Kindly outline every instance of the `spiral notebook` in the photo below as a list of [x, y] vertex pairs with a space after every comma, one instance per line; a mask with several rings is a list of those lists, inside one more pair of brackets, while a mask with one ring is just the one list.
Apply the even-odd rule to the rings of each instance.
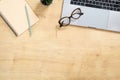
[[32, 10], [25, 0], [0, 0], [0, 14], [5, 21], [18, 37], [20, 35], [25, 31], [28, 30], [29, 26], [28, 27], [28, 22], [25, 9], [25, 5], [27, 5], [29, 15], [30, 19], [30, 23], [32, 27], [39, 19], [38, 18]]

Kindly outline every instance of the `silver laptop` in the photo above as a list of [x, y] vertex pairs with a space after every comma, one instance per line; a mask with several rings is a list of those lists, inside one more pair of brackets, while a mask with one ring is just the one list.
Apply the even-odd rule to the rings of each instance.
[[113, 31], [120, 32], [120, 0], [64, 0], [62, 15], [62, 17], [67, 16], [69, 16], [74, 9], [78, 8], [82, 9], [80, 10], [85, 14], [83, 15], [77, 20], [71, 21], [71, 23], [69, 24], [74, 25], [88, 27], [107, 30]]

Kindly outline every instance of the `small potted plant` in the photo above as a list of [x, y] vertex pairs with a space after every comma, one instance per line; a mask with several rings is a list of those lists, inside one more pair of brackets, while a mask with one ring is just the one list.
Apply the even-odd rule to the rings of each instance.
[[41, 0], [41, 3], [45, 5], [50, 5], [51, 4], [53, 0]]

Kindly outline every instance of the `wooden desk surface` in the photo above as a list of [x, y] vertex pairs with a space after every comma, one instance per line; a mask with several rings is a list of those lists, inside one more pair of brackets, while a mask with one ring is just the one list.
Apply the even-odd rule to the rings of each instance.
[[32, 37], [29, 37], [29, 31], [27, 31], [20, 36], [16, 37], [4, 21], [0, 17], [0, 80], [120, 80], [120, 33], [117, 33], [105, 31], [86, 28], [71, 26], [58, 30], [56, 27], [58, 25], [57, 21], [59, 20], [61, 12], [62, 4], [63, 0], [54, 0], [52, 5], [48, 7], [44, 6], [38, 2], [40, 1], [38, 0], [27, 0], [29, 4], [40, 19], [38, 23], [33, 27], [33, 33]]

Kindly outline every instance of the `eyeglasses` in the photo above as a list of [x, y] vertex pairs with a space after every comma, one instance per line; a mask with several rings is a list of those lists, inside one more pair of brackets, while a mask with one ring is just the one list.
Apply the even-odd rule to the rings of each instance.
[[75, 8], [77, 9], [73, 10], [70, 16], [62, 17], [58, 22], [61, 28], [63, 26], [67, 26], [71, 23], [71, 19], [79, 19], [83, 14], [80, 8]]

